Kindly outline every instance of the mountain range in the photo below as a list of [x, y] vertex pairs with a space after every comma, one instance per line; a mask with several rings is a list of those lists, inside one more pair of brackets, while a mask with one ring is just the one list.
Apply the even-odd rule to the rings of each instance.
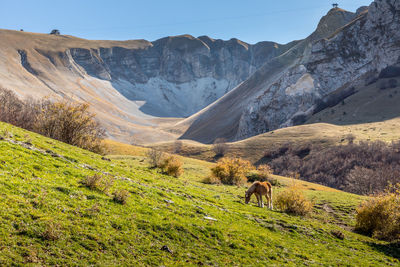
[[145, 40], [111, 41], [86, 40], [66, 35], [54, 35], [4, 30], [0, 30], [0, 86], [14, 91], [21, 97], [71, 98], [75, 100], [89, 102], [107, 131], [110, 138], [125, 142], [148, 143], [178, 139], [189, 139], [205, 143], [211, 143], [218, 138], [236, 141], [277, 129], [321, 120], [317, 115], [351, 96], [355, 96], [365, 88], [381, 79], [399, 76], [400, 34], [400, 2], [391, 1], [375, 1], [368, 7], [362, 7], [354, 13], [337, 8], [332, 9], [321, 19], [314, 32], [305, 39], [283, 44], [272, 42], [261, 42], [253, 45], [236, 39], [226, 41], [213, 39], [207, 36], [194, 37], [189, 35], [173, 36], [150, 42]]

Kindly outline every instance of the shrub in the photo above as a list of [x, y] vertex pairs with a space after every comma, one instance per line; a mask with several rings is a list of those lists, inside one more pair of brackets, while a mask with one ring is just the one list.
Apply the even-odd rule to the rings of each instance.
[[313, 207], [313, 203], [307, 200], [300, 189], [296, 184], [292, 184], [283, 191], [278, 194], [275, 201], [275, 206], [282, 211], [286, 212], [286, 213], [304, 216], [310, 213]]
[[153, 168], [160, 167], [162, 164], [163, 158], [165, 157], [164, 152], [157, 150], [153, 148], [150, 148], [146, 153], [146, 155], [151, 167]]
[[99, 174], [95, 174], [91, 176], [87, 176], [83, 181], [82, 179], [81, 183], [92, 190], [98, 190], [103, 192], [107, 194], [109, 190], [113, 185], [115, 180], [114, 178], [110, 176], [106, 176]]
[[123, 205], [127, 203], [126, 202], [129, 196], [129, 192], [128, 191], [123, 189], [124, 190], [119, 190], [114, 192], [113, 194], [113, 198], [114, 202], [118, 203]]
[[214, 177], [219, 179], [221, 183], [231, 185], [241, 185], [247, 182], [246, 174], [252, 169], [254, 168], [249, 161], [238, 158], [221, 158], [215, 167], [211, 168], [211, 175]]
[[271, 180], [271, 176], [273, 172], [272, 168], [268, 165], [266, 164], [262, 164], [257, 167], [257, 170], [259, 175], [260, 181], [269, 181]]
[[165, 173], [171, 176], [178, 177], [183, 174], [183, 169], [182, 167], [183, 163], [178, 157], [174, 156], [168, 156], [170, 157], [165, 157], [162, 161], [162, 163], [160, 167], [164, 173]]
[[14, 92], [1, 88], [0, 89], [0, 121], [6, 122], [25, 129], [29, 130], [33, 130], [33, 125], [36, 119], [38, 111], [37, 108], [38, 103], [31, 99], [23, 101], [18, 98]]
[[348, 144], [353, 144], [356, 138], [356, 136], [352, 134], [349, 134], [345, 136], [345, 140], [347, 140]]
[[40, 111], [38, 116], [34, 125], [34, 130], [39, 133], [48, 137], [98, 153], [102, 152], [101, 142], [105, 134], [105, 131], [95, 119], [95, 114], [90, 112], [89, 109], [90, 105], [86, 103], [78, 103], [67, 101], [53, 102], [45, 101], [40, 104]]
[[182, 150], [183, 146], [183, 142], [180, 140], [176, 140], [174, 143], [174, 153], [179, 154]]
[[391, 241], [392, 240], [400, 239], [400, 184], [396, 185], [398, 186], [391, 188], [395, 190], [387, 190], [384, 192], [371, 198], [363, 203], [357, 210], [356, 221], [356, 225], [355, 229], [360, 232], [374, 237], [380, 239]]
[[223, 157], [225, 154], [227, 150], [227, 146], [226, 141], [224, 138], [218, 138], [214, 141], [213, 146], [213, 150], [215, 153], [217, 158], [218, 157]]
[[102, 153], [102, 147], [101, 142], [105, 135], [105, 131], [95, 119], [95, 115], [89, 111], [90, 104], [67, 101], [51, 102], [44, 99], [37, 102], [30, 98], [21, 101], [12, 91], [0, 88], [0, 120], [28, 130], [33, 131], [51, 138], [98, 153]]

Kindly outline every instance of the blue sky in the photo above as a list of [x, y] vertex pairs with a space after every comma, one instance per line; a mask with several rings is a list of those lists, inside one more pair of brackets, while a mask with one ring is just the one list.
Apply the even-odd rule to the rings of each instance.
[[100, 0], [95, 1], [89, 0], [0, 0], [0, 28], [18, 30], [22, 28], [26, 31], [47, 33], [55, 28], [60, 30], [62, 34], [67, 34], [89, 39], [125, 40], [132, 39], [146, 39], [152, 41], [169, 35], [189, 34], [196, 36], [207, 35], [213, 38], [218, 38], [226, 40], [234, 37], [250, 43], [269, 40], [284, 43], [297, 39], [304, 38], [314, 30], [320, 18], [330, 10], [332, 1], [338, 3], [341, 8], [354, 12], [360, 6], [369, 5], [371, 0], [280, 0], [276, 1], [268, 0], [167, 0], [144, 0], [140, 1], [132, 0], [116, 0], [112, 1]]

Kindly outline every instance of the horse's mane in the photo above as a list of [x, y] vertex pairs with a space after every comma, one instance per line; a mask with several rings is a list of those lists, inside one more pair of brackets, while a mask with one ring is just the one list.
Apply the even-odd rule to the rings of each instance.
[[246, 193], [250, 193], [254, 192], [256, 185], [260, 183], [259, 181], [255, 181], [249, 188], [246, 192]]

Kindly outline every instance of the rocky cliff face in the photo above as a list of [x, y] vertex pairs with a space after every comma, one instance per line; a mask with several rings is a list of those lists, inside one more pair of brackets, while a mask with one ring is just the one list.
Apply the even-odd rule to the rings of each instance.
[[206, 36], [196, 38], [188, 35], [163, 38], [153, 42], [142, 40], [116, 41], [94, 41], [77, 38], [72, 36], [39, 34], [26, 32], [0, 30], [0, 86], [14, 91], [21, 97], [25, 96], [59, 98], [72, 98], [76, 100], [89, 102], [111, 137], [122, 141], [144, 143], [170, 140], [178, 137], [176, 133], [166, 132], [159, 128], [159, 123], [172, 120], [161, 120], [156, 117], [186, 117], [200, 110], [216, 100], [246, 79], [261, 66], [273, 58], [282, 54], [298, 43], [294, 42], [284, 45], [271, 42], [262, 42], [251, 45], [236, 39], [225, 41], [212, 39]]
[[319, 40], [312, 45], [309, 55], [305, 57], [294, 66], [288, 70], [270, 86], [263, 89], [251, 102], [242, 114], [235, 139], [241, 139], [271, 130], [304, 122], [315, 110], [319, 102], [323, 101], [328, 94], [342, 88], [349, 87], [370, 78], [371, 75], [375, 75], [388, 66], [400, 63], [400, 2], [392, 0], [376, 1], [371, 4], [368, 10], [359, 10], [357, 18], [328, 38]]
[[313, 51], [314, 43], [333, 34], [341, 28], [355, 19], [356, 14], [339, 9], [332, 9], [327, 15], [322, 18], [316, 30], [308, 37], [295, 45], [285, 53], [272, 59], [266, 63], [244, 82], [216, 102], [181, 123], [189, 127], [181, 138], [191, 139], [208, 143], [213, 142], [216, 138], [223, 137], [229, 140], [238, 140], [291, 124], [287, 121], [293, 117], [296, 121], [301, 120], [302, 112], [307, 112], [322, 95], [315, 92], [314, 78], [305, 65], [306, 62], [310, 62], [314, 56]]
[[75, 62], [83, 68], [86, 73], [99, 79], [109, 81], [121, 93], [130, 100], [141, 101], [145, 103], [141, 108], [143, 112], [151, 115], [163, 117], [186, 117], [198, 111], [216, 100], [246, 79], [263, 64], [285, 52], [297, 42], [286, 45], [281, 45], [271, 42], [262, 42], [255, 45], [250, 45], [234, 38], [228, 41], [214, 40], [206, 36], [195, 38], [188, 35], [163, 38], [152, 43], [142, 49], [130, 49], [119, 47], [102, 48], [94, 49], [71, 48], [69, 52]]

